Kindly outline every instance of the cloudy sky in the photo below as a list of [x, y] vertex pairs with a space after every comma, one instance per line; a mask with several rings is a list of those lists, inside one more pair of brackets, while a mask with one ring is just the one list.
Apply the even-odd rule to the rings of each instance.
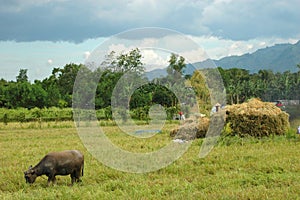
[[[299, 10], [300, 4], [299, 0], [215, 0], [88, 0], [84, 1], [72, 0], [0, 0], [0, 59], [1, 79], [14, 80], [20, 68], [27, 68], [30, 80], [42, 79], [50, 75], [53, 67], [62, 67], [68, 63], [83, 63], [93, 50], [114, 35], [132, 29], [147, 27], [159, 27], [174, 30], [184, 34], [200, 45], [211, 58], [216, 59], [230, 55], [240, 55], [244, 53], [253, 52], [258, 49], [278, 43], [294, 43], [300, 39], [300, 14]], [[157, 53], [149, 51], [147, 55], [159, 60]]]

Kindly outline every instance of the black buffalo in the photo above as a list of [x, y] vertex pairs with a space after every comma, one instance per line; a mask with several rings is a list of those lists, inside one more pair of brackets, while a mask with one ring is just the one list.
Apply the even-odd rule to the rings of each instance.
[[83, 176], [84, 164], [84, 155], [80, 151], [76, 150], [68, 150], [60, 152], [52, 152], [47, 154], [36, 166], [32, 167], [30, 166], [28, 170], [24, 172], [26, 183], [34, 183], [37, 177], [45, 174], [49, 178], [47, 183], [49, 187], [51, 181], [54, 185], [56, 182], [55, 175], [69, 175], [70, 173], [71, 179], [71, 183], [80, 182], [80, 177]]

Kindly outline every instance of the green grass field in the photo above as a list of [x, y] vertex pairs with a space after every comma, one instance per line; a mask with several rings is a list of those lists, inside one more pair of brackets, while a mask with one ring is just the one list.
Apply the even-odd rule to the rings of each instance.
[[[139, 174], [121, 172], [105, 166], [99, 162], [89, 154], [80, 140], [72, 122], [54, 123], [45, 124], [40, 128], [40, 124], [26, 124], [14, 123], [0, 126], [0, 145], [1, 155], [0, 172], [1, 176], [0, 183], [0, 199], [300, 199], [300, 136], [292, 134], [288, 136], [278, 136], [271, 138], [256, 139], [252, 138], [222, 138], [217, 146], [212, 150], [208, 156], [202, 159], [198, 157], [202, 139], [195, 140], [187, 152], [179, 159], [167, 167], [154, 172]], [[70, 187], [70, 177], [57, 176], [57, 185], [47, 187], [46, 176], [38, 177], [36, 182], [32, 185], [26, 184], [22, 173], [31, 165], [35, 165], [47, 153], [51, 151], [58, 151], [66, 149], [80, 149], [85, 155], [85, 169], [82, 183]], [[140, 143], [128, 136], [121, 134], [119, 129], [115, 125], [103, 127], [113, 142], [125, 149], [135, 152], [149, 152], [159, 148], [171, 141], [168, 132], [169, 126], [160, 134], [148, 139], [139, 139]]]

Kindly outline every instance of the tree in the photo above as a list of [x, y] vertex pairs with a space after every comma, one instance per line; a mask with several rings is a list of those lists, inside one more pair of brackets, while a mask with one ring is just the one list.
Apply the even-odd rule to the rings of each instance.
[[178, 102], [178, 101], [174, 93], [167, 88], [167, 87], [159, 85], [156, 85], [156, 86], [153, 93], [152, 102], [155, 104], [159, 104], [166, 107], [170, 107], [175, 106]]
[[156, 85], [152, 83], [148, 83], [150, 84], [146, 84], [136, 89], [132, 95], [130, 99], [130, 109], [142, 108], [146, 106], [150, 106], [154, 103], [152, 102], [153, 98], [153, 94], [157, 85]]
[[300, 99], [300, 64], [297, 64], [298, 71], [295, 73], [294, 74], [294, 84], [292, 88], [291, 89], [293, 92], [293, 99]]
[[16, 108], [20, 107], [29, 108], [39, 107], [41, 108], [45, 106], [46, 105], [47, 93], [41, 86], [42, 85], [35, 84], [31, 84], [28, 82], [13, 82], [8, 85], [5, 95], [7, 100], [6, 106], [9, 108]]
[[[121, 99], [116, 99], [122, 102], [126, 103], [128, 99], [124, 99], [128, 93], [130, 91], [141, 81], [143, 81], [142, 74], [145, 71], [144, 66], [141, 60], [142, 56], [139, 49], [134, 49], [127, 53], [122, 53], [115, 57], [115, 52], [111, 52], [110, 54], [106, 56], [106, 60], [102, 63], [102, 67], [100, 79], [97, 87], [96, 96], [96, 108], [104, 108], [110, 106], [112, 100], [111, 98], [113, 94], [113, 90], [116, 89], [119, 91], [114, 94]], [[117, 89], [116, 86], [119, 81], [121, 81]]]
[[16, 76], [16, 81], [19, 82], [28, 82], [27, 69], [20, 69], [18, 76]]
[[56, 80], [52, 79], [52, 76], [49, 76], [51, 77], [45, 79], [40, 83], [42, 87], [46, 92], [47, 90], [47, 97], [45, 106], [48, 107], [58, 106], [59, 102], [62, 98], [60, 97], [62, 96], [61, 94], [58, 86]]
[[204, 77], [201, 74], [199, 70], [196, 70], [193, 74], [190, 80], [191, 80], [191, 85], [192, 85], [197, 96], [201, 101], [205, 102], [209, 102], [210, 96], [209, 91], [206, 85]]
[[105, 70], [102, 74], [100, 78], [99, 82], [97, 86], [96, 92], [95, 105], [97, 109], [103, 108], [107, 107], [111, 105], [111, 98], [113, 90], [116, 84], [122, 75], [124, 73], [118, 72], [114, 72], [107, 70]]
[[[118, 56], [117, 55], [117, 60], [116, 64], [118, 71], [125, 73], [131, 71], [129, 72], [134, 72], [140, 75], [141, 74], [145, 71], [143, 64], [141, 61], [142, 56], [139, 49], [137, 48], [132, 50], [129, 53], [125, 54], [123, 54], [123, 53]], [[114, 59], [111, 64], [111, 66], [115, 67]]]
[[6, 89], [9, 83], [5, 80], [2, 78], [0, 81], [0, 107], [5, 107], [5, 106], [7, 102], [6, 95], [5, 96], [6, 90]]
[[182, 77], [184, 71], [183, 71], [186, 66], [184, 57], [180, 56], [176, 54], [172, 53], [169, 60], [169, 66], [167, 67], [167, 71], [168, 75], [174, 78], [174, 80], [179, 79]]
[[116, 56], [116, 52], [115, 51], [111, 51], [108, 55], [105, 55], [105, 59], [101, 64], [102, 69], [107, 70], [114, 72], [120, 71], [118, 69], [118, 68]]
[[247, 95], [247, 91], [245, 91], [245, 87], [250, 78], [249, 71], [244, 69], [234, 68], [230, 68], [232, 69], [220, 70], [221, 75], [223, 79], [224, 85], [226, 89], [227, 98], [227, 102], [231, 104], [240, 103], [244, 101], [248, 98]]
[[60, 100], [66, 101], [69, 108], [72, 104], [72, 96], [74, 83], [78, 72], [82, 66], [84, 65], [80, 64], [79, 65], [71, 63], [64, 66], [64, 68], [55, 70], [54, 76], [57, 77], [57, 85], [61, 95], [61, 99]]

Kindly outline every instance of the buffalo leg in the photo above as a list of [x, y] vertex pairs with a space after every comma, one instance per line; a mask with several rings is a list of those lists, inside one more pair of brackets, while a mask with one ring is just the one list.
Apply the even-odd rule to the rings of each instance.
[[72, 186], [74, 182], [81, 182], [80, 177], [80, 170], [78, 170], [74, 171], [71, 175], [71, 179], [72, 183]]
[[52, 184], [53, 182], [54, 186], [57, 182], [55, 175], [52, 180]]
[[81, 178], [80, 180], [81, 174], [81, 168], [78, 168], [80, 169], [75, 171], [76, 182], [81, 182]]
[[50, 186], [51, 182], [54, 184], [56, 184], [56, 179], [55, 175], [49, 175], [48, 177], [47, 186]]
[[73, 173], [69, 176], [71, 176], [71, 184], [73, 185], [76, 180], [75, 174]]

